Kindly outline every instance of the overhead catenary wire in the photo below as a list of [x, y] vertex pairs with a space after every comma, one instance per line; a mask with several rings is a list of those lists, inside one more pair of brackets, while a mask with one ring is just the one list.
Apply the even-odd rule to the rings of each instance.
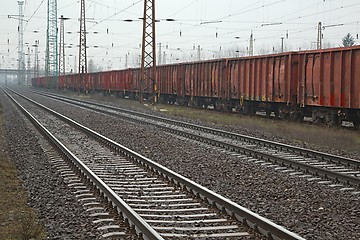
[[[345, 6], [344, 5], [340, 7], [329, 9], [324, 12], [332, 12], [337, 10], [341, 10], [345, 8], [348, 8], [353, 7], [359, 5], [359, 3], [355, 3], [357, 4], [352, 4]], [[193, 24], [195, 25], [189, 24], [191, 26], [188, 28], [183, 28], [183, 32], [184, 32], [189, 29], [193, 27], [202, 27], [211, 28], [215, 28], [216, 27], [209, 26], [202, 26], [198, 24]], [[302, 16], [302, 18], [304, 18], [318, 14], [318, 12], [314, 12], [316, 13], [307, 14]], [[288, 22], [295, 19], [286, 19], [285, 18], [284, 23], [290, 24], [292, 23]], [[248, 32], [251, 29], [247, 29]], [[181, 42], [183, 43], [184, 41], [182, 40]], [[217, 29], [219, 27], [217, 26], [216, 26]], [[258, 28], [259, 26], [255, 27]], [[170, 33], [165, 33], [168, 34]], [[219, 19], [218, 17], [217, 19]]]

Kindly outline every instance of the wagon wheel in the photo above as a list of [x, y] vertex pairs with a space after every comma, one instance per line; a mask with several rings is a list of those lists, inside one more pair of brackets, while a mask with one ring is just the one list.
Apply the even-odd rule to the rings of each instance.
[[225, 103], [224, 106], [225, 111], [229, 113], [233, 112], [232, 111], [232, 105], [227, 103]]
[[225, 112], [225, 109], [223, 105], [220, 105], [217, 107], [218, 111], [223, 112]]
[[252, 116], [256, 114], [256, 109], [252, 106], [250, 104], [246, 104], [243, 109], [244, 116], [245, 115], [247, 115]]
[[290, 116], [290, 114], [288, 110], [284, 108], [280, 108], [278, 111], [278, 117], [283, 120], [289, 120]]
[[269, 117], [271, 116], [272, 111], [270, 109], [266, 109], [266, 116]]
[[222, 112], [224, 111], [224, 107], [222, 103], [220, 101], [216, 101], [214, 105], [214, 110]]
[[180, 97], [179, 96], [176, 100], [177, 103], [181, 106], [187, 106], [186, 101], [184, 98]]
[[204, 108], [207, 109], [208, 107], [208, 103], [206, 101], [204, 104]]
[[165, 96], [161, 96], [159, 99], [161, 103], [163, 103], [167, 104], [167, 103], [171, 104], [171, 103], [168, 98], [168, 96], [163, 97]]
[[295, 121], [296, 122], [302, 122], [304, 120], [304, 116], [301, 112], [297, 111], [293, 111], [295, 112], [291, 112], [290, 115], [291, 120]]
[[297, 114], [297, 117], [296, 121], [299, 122], [303, 122], [304, 121], [304, 117], [305, 117], [303, 113], [301, 113], [301, 112]]
[[236, 112], [240, 114], [243, 114], [243, 109], [238, 103], [235, 107]]
[[354, 120], [353, 123], [355, 129], [360, 130], [360, 121], [358, 120]]
[[197, 108], [197, 100], [193, 99], [194, 100], [190, 100], [189, 105], [189, 106], [193, 108]]
[[290, 116], [289, 117], [289, 113], [285, 111], [280, 111], [280, 117], [279, 115], [280, 119], [287, 121], [288, 121]]
[[339, 125], [339, 120], [337, 115], [333, 113], [330, 112], [326, 114], [325, 119], [324, 119], [326, 124], [331, 127]]
[[280, 112], [278, 108], [277, 107], [274, 111], [274, 114], [276, 118], [280, 118]]
[[324, 117], [321, 117], [318, 113], [317, 115], [316, 113], [312, 115], [313, 122], [318, 125], [321, 125], [324, 121]]

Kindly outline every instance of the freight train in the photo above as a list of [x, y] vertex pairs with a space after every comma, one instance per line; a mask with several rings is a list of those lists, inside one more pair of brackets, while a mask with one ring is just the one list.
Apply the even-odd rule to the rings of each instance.
[[[319, 50], [301, 51], [267, 55], [235, 58], [227, 58], [203, 61], [156, 66], [156, 78], [158, 89], [157, 93], [159, 101], [166, 103], [203, 108], [211, 107], [217, 110], [224, 111], [236, 110], [240, 113], [251, 115], [263, 110], [268, 115], [274, 114], [279, 118], [300, 121], [307, 117], [312, 118], [315, 123], [323, 123], [329, 125], [339, 125], [343, 120], [352, 122], [356, 128], [360, 126], [360, 46], [354, 46]], [[80, 91], [102, 91], [106, 93], [114, 93], [121, 97], [136, 99], [140, 96], [141, 68], [128, 69], [84, 74], [81, 76], [77, 74], [67, 75], [56, 78], [41, 77], [32, 79], [32, 84], [35, 87], [69, 89]], [[143, 90], [142, 96], [147, 99], [152, 95], [151, 87]], [[152, 83], [144, 82], [141, 86], [148, 86]]]

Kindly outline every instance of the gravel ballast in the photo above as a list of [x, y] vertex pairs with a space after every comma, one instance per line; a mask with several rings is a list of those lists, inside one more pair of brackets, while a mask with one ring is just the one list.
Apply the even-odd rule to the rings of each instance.
[[359, 197], [347, 192], [340, 191], [318, 183], [286, 174], [275, 170], [239, 159], [231, 154], [219, 151], [208, 146], [191, 141], [160, 131], [154, 127], [137, 125], [109, 116], [63, 104], [34, 94], [34, 99], [74, 119], [120, 143], [173, 170], [257, 213], [297, 233], [307, 239], [360, 239]]
[[36, 210], [40, 221], [44, 225], [48, 239], [98, 239], [95, 234], [96, 230], [95, 226], [75, 197], [52, 165], [49, 162], [41, 147], [38, 143], [38, 137], [34, 132], [35, 130], [28, 127], [29, 122], [23, 120], [23, 116], [16, 109], [16, 108], [3, 93], [0, 93], [0, 100], [3, 106], [5, 119], [4, 126], [9, 155], [16, 166], [18, 177], [22, 180], [24, 188], [28, 191], [29, 205]]

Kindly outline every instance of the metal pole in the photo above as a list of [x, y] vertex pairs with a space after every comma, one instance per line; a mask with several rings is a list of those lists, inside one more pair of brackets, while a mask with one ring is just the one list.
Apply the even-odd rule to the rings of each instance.
[[75, 74], [76, 73], [77, 65], [77, 59], [75, 54], [74, 59], [74, 64], [73, 73]]
[[126, 54], [125, 57], [125, 69], [129, 68], [128, 67], [128, 54]]
[[85, 75], [87, 72], [87, 57], [86, 42], [86, 38], [85, 11], [85, 0], [81, 0], [80, 22], [80, 33], [79, 54], [79, 59], [78, 72], [80, 77], [78, 91], [80, 91], [81, 82], [82, 84], [83, 82], [84, 89], [85, 91], [89, 90], [85, 82]]
[[201, 48], [199, 44], [198, 46], [198, 50], [197, 48], [198, 54], [198, 61], [202, 60], [201, 59]]
[[64, 32], [64, 24], [65, 20], [67, 20], [70, 18], [66, 18], [61, 15], [60, 20], [60, 33], [59, 50], [59, 74], [60, 76], [64, 76], [66, 71], [65, 72], [66, 67], [65, 58], [65, 44], [64, 39], [65, 41]]
[[317, 44], [317, 49], [322, 49], [322, 23], [320, 22], [318, 22], [318, 29]]
[[7, 41], [8, 45], [7, 54], [7, 61], [8, 61], [6, 70], [5, 81], [5, 85], [7, 85], [8, 76], [7, 71], [7, 69], [9, 65], [8, 65], [10, 60], [9, 57], [9, 45], [10, 41], [8, 37]]
[[24, 17], [23, 13], [23, 9], [24, 1], [18, 1], [19, 11], [19, 16], [18, 35], [18, 83], [19, 85], [23, 83], [24, 81], [24, 62], [23, 55], [24, 57], [23, 50], [23, 17]]
[[144, 101], [143, 100], [143, 92], [151, 86], [152, 86], [152, 104], [156, 105], [157, 101], [157, 93], [156, 70], [156, 56], [155, 21], [155, 0], [144, 0], [143, 30], [142, 46], [141, 67], [141, 77], [139, 85], [140, 97], [140, 102]]
[[30, 47], [28, 47], [28, 53], [27, 68], [27, 75], [26, 80], [27, 78], [26, 85], [28, 86], [30, 85], [30, 81], [31, 79], [30, 75], [31, 71], [31, 60]]
[[158, 58], [158, 65], [161, 65], [162, 63], [162, 45], [163, 44], [159, 43], [159, 47]]
[[39, 41], [37, 40], [35, 40], [35, 46], [34, 44], [35, 51], [34, 49], [35, 53], [34, 66], [34, 78], [40, 77], [39, 76], [39, 65], [38, 50]]
[[249, 56], [253, 56], [254, 49], [254, 45], [253, 32], [251, 31], [250, 39], [249, 52]]
[[47, 45], [46, 70], [46, 76], [49, 77], [58, 77], [58, 37], [57, 32], [58, 34], [57, 19], [57, 0], [48, 0], [47, 25]]

